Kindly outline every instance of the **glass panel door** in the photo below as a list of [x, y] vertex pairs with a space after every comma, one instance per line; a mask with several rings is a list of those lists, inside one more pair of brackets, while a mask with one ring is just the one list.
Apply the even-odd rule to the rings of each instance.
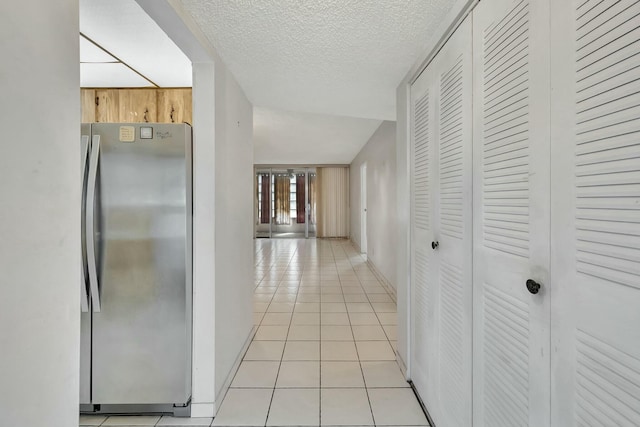
[[308, 183], [307, 200], [307, 228], [308, 232], [307, 233], [308, 237], [316, 237], [316, 215], [317, 195], [316, 174], [315, 169], [308, 169], [307, 178]]
[[[289, 169], [285, 170], [273, 170], [272, 177], [272, 237], [281, 237], [304, 238], [306, 229], [305, 222], [305, 215], [306, 207], [304, 206], [305, 182], [306, 170], [300, 170]], [[298, 201], [301, 196], [301, 202]]]
[[255, 173], [255, 192], [254, 196], [255, 204], [255, 238], [285, 237], [296, 238], [315, 237], [315, 210], [316, 200], [315, 169], [295, 169], [257, 169]]

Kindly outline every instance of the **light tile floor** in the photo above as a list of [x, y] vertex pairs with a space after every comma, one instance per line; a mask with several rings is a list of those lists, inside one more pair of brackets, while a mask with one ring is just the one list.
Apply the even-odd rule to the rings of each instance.
[[395, 357], [397, 313], [395, 303], [363, 258], [348, 240], [256, 240], [254, 314], [257, 331], [212, 426], [428, 426], [427, 421], [412, 391], [402, 375]]
[[255, 270], [254, 321], [257, 331], [214, 420], [205, 418], [179, 419], [167, 417], [81, 417], [80, 425], [215, 426], [404, 426], [429, 426], [414, 394], [403, 377], [395, 358], [397, 316], [395, 303], [363, 258], [348, 240], [258, 239], [255, 243]]

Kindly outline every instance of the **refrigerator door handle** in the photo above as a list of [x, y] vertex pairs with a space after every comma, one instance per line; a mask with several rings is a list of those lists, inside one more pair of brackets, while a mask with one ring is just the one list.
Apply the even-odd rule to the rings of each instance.
[[86, 236], [89, 279], [91, 293], [93, 312], [101, 312], [100, 289], [98, 281], [94, 222], [95, 216], [95, 202], [97, 178], [97, 172], [99, 159], [100, 143], [100, 135], [93, 135], [92, 140], [91, 152], [89, 162], [89, 168], [87, 192], [86, 205]]
[[[85, 229], [83, 230], [82, 249], [83, 254], [82, 267], [81, 290], [81, 312], [89, 312], [89, 289], [87, 281], [88, 273], [86, 250], [86, 234], [85, 236], [86, 227], [85, 218], [83, 218], [83, 225]], [[81, 135], [81, 152], [83, 192], [84, 192], [87, 186], [86, 182], [87, 178], [88, 153], [89, 143], [89, 135]], [[84, 206], [81, 207], [86, 218], [86, 197], [83, 197]]]

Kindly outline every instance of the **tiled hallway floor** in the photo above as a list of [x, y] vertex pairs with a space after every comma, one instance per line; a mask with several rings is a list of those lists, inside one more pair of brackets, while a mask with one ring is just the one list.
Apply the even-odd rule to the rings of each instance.
[[254, 312], [257, 333], [249, 348], [214, 421], [213, 426], [423, 426], [428, 425], [416, 398], [403, 377], [395, 360], [396, 320], [396, 304], [357, 251], [348, 240], [288, 240], [256, 240]]
[[[258, 239], [255, 243], [255, 264], [254, 321], [257, 331], [223, 401], [212, 426], [428, 426], [427, 421], [411, 389], [403, 377], [395, 358], [397, 313], [394, 301], [350, 242], [346, 240]], [[149, 425], [181, 425], [180, 419], [149, 417]], [[103, 425], [134, 425], [123, 417], [109, 417]], [[183, 425], [209, 425], [210, 419], [184, 419]], [[144, 420], [140, 416], [137, 425]]]

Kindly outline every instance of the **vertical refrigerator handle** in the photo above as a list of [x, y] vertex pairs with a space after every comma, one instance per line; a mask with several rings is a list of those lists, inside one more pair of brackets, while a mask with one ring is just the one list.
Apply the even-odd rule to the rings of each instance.
[[100, 290], [97, 271], [97, 258], [94, 223], [95, 217], [95, 204], [97, 177], [100, 147], [100, 135], [93, 135], [92, 140], [91, 152], [89, 160], [89, 167], [87, 191], [86, 204], [86, 238], [88, 267], [89, 279], [93, 310], [95, 312], [101, 312]]
[[[87, 279], [88, 278], [86, 250], [86, 237], [85, 233], [86, 229], [85, 217], [86, 213], [86, 197], [83, 197], [84, 206], [82, 206], [83, 215], [82, 222], [83, 231], [82, 234], [82, 254], [83, 258], [82, 263], [81, 294], [81, 312], [89, 312], [89, 291]], [[83, 195], [87, 185], [87, 171], [88, 159], [89, 137], [88, 135], [81, 135], [81, 147], [82, 181]]]

